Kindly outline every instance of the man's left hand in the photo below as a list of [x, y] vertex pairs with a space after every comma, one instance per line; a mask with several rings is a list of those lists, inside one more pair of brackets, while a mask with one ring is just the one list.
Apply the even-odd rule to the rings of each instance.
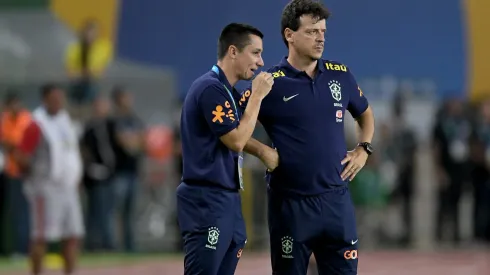
[[267, 146], [260, 154], [260, 155], [259, 159], [263, 162], [269, 172], [271, 172], [275, 169], [276, 169], [279, 164], [279, 156], [277, 150]]
[[368, 156], [367, 152], [362, 147], [358, 147], [353, 150], [347, 152], [347, 155], [341, 162], [342, 165], [349, 163], [348, 164], [344, 169], [341, 175], [342, 180], [350, 179], [348, 181], [352, 181], [360, 170], [363, 168], [367, 160]]

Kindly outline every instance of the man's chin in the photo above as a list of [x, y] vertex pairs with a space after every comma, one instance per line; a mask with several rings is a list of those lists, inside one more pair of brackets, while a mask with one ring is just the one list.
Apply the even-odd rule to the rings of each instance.
[[316, 61], [321, 59], [322, 57], [322, 53], [318, 54], [314, 54], [309, 57], [312, 59], [312, 61]]
[[243, 80], [248, 81], [253, 79], [255, 74], [253, 73], [248, 73], [244, 76]]

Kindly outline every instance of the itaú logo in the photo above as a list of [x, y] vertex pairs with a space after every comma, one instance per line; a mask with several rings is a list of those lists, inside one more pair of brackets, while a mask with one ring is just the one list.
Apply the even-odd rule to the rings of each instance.
[[357, 250], [346, 250], [344, 254], [344, 258], [348, 260], [353, 260], [358, 258], [358, 254]]

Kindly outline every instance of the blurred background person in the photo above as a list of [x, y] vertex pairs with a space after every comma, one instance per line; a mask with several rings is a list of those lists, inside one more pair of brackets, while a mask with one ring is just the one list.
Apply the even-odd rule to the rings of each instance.
[[411, 244], [413, 240], [414, 225], [412, 204], [415, 185], [416, 169], [416, 164], [417, 142], [415, 132], [408, 123], [406, 119], [406, 107], [407, 93], [400, 91], [394, 98], [392, 109], [392, 118], [390, 128], [392, 133], [390, 153], [396, 167], [397, 174], [395, 175], [396, 179], [395, 186], [391, 196], [391, 201], [400, 201], [402, 208], [401, 215], [403, 223], [403, 232], [399, 242], [402, 246], [407, 246]]
[[474, 106], [479, 110], [475, 116], [472, 139], [471, 140], [471, 180], [473, 188], [473, 237], [477, 244], [490, 244], [490, 100], [487, 99], [478, 106]]
[[141, 160], [144, 153], [145, 131], [144, 125], [142, 121], [136, 114], [133, 108], [131, 94], [122, 87], [115, 87], [112, 93], [114, 108], [115, 137], [114, 148], [116, 159], [116, 163], [114, 179], [114, 188], [115, 192], [117, 209], [121, 212], [122, 232], [124, 251], [129, 252], [134, 252], [135, 248], [134, 244], [133, 217], [134, 206], [138, 185]]
[[29, 111], [24, 108], [19, 97], [18, 92], [14, 91], [9, 91], [6, 96], [4, 102], [4, 109], [1, 120], [1, 137], [3, 150], [6, 154], [5, 172], [7, 188], [9, 191], [8, 203], [9, 223], [11, 232], [14, 255], [27, 256], [29, 239], [29, 214], [27, 201], [23, 192], [23, 182], [18, 164], [14, 157], [19, 148], [24, 132], [31, 123], [31, 115]]
[[[173, 183], [172, 190], [176, 190], [182, 179], [183, 167], [182, 142], [180, 129], [181, 111], [174, 113], [173, 120], [173, 156], [175, 177], [176, 181]], [[175, 230], [175, 247], [176, 251], [183, 251], [183, 241], [179, 230]], [[179, 228], [177, 215], [176, 211], [172, 211], [172, 220], [176, 229]], [[179, 102], [179, 111], [181, 108], [182, 104], [183, 103]]]
[[17, 158], [25, 174], [25, 193], [29, 201], [32, 220], [30, 255], [31, 259], [32, 275], [42, 274], [43, 260], [48, 243], [62, 241], [61, 254], [64, 260], [64, 274], [69, 275], [73, 274], [77, 263], [80, 241], [84, 234], [83, 214], [79, 196], [79, 187], [83, 171], [82, 162], [79, 149], [79, 141], [73, 123], [64, 107], [64, 91], [55, 84], [46, 84], [41, 87], [42, 105], [33, 111], [33, 121], [26, 130], [22, 139], [21, 148]]
[[369, 160], [353, 181], [349, 185], [349, 189], [352, 190], [352, 198], [358, 212], [356, 220], [360, 236], [363, 240], [363, 249], [375, 248], [379, 245], [381, 240], [386, 241], [386, 235], [384, 231], [384, 220], [385, 210], [388, 203], [388, 194], [385, 183], [382, 176], [380, 162], [380, 158], [378, 155], [369, 159]]
[[84, 183], [87, 200], [86, 227], [87, 228], [86, 247], [88, 251], [112, 251], [114, 248], [114, 193], [113, 178], [116, 161], [116, 157], [113, 149], [114, 135], [114, 121], [110, 117], [110, 103], [107, 98], [100, 96], [93, 102], [92, 115], [91, 119], [87, 123], [81, 142], [81, 151], [84, 162]]
[[69, 93], [74, 109], [74, 115], [78, 118], [83, 120], [87, 118], [87, 108], [95, 97], [96, 98], [99, 91], [98, 81], [104, 74], [108, 66], [112, 59], [113, 53], [112, 45], [110, 41], [104, 38], [99, 36], [99, 29], [98, 22], [93, 19], [87, 19], [83, 24], [79, 31], [77, 41], [69, 45], [65, 53], [66, 57], [65, 64], [68, 75], [71, 81]]
[[448, 228], [452, 234], [450, 239], [454, 244], [458, 244], [461, 236], [460, 233], [459, 210], [461, 197], [464, 190], [464, 184], [468, 180], [469, 170], [469, 142], [471, 134], [471, 125], [465, 113], [465, 107], [462, 101], [453, 97], [447, 101], [444, 105], [435, 125], [433, 135], [433, 148], [435, 156], [435, 168], [437, 175], [437, 190], [438, 194], [437, 201], [436, 226], [435, 237], [438, 242], [443, 241], [445, 234]]
[[[181, 112], [179, 111], [174, 115], [173, 120], [173, 153], [173, 157], [175, 161], [175, 166], [174, 168], [176, 172], [176, 176], [177, 180], [175, 187], [176, 185], [177, 187], [180, 182], [182, 176], [183, 168], [182, 145], [182, 143], [180, 133], [180, 119]], [[180, 111], [182, 105], [180, 102], [179, 105], [179, 109]]]
[[7, 225], [9, 225], [8, 216], [7, 214], [9, 198], [6, 179], [3, 169], [4, 163], [4, 157], [3, 152], [0, 151], [0, 171], [1, 169], [0, 176], [0, 257], [7, 256], [9, 253], [8, 248], [9, 242], [8, 240], [10, 235], [7, 229]]
[[7, 212], [8, 208], [9, 196], [7, 186], [6, 177], [4, 173], [5, 157], [2, 147], [0, 145], [0, 257], [4, 257], [8, 255], [8, 249], [7, 247], [9, 243], [7, 239], [9, 236], [7, 228], [8, 222], [7, 220], [8, 218]]

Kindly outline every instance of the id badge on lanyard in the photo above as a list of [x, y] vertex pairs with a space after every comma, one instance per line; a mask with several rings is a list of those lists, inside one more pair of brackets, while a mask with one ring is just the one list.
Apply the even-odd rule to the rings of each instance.
[[[239, 188], [244, 191], [243, 171], [243, 163], [244, 157], [243, 152], [239, 152], [238, 155], [237, 166], [239, 184]], [[237, 107], [232, 93], [231, 92], [226, 86], [227, 85], [223, 85], [223, 86], [226, 90], [233, 104], [235, 111], [235, 115], [238, 121], [240, 120]], [[217, 74], [219, 74], [219, 69], [215, 66], [213, 66], [212, 70]]]
[[244, 190], [243, 172], [243, 152], [240, 152], [238, 156], [238, 167], [239, 185], [241, 190]]

